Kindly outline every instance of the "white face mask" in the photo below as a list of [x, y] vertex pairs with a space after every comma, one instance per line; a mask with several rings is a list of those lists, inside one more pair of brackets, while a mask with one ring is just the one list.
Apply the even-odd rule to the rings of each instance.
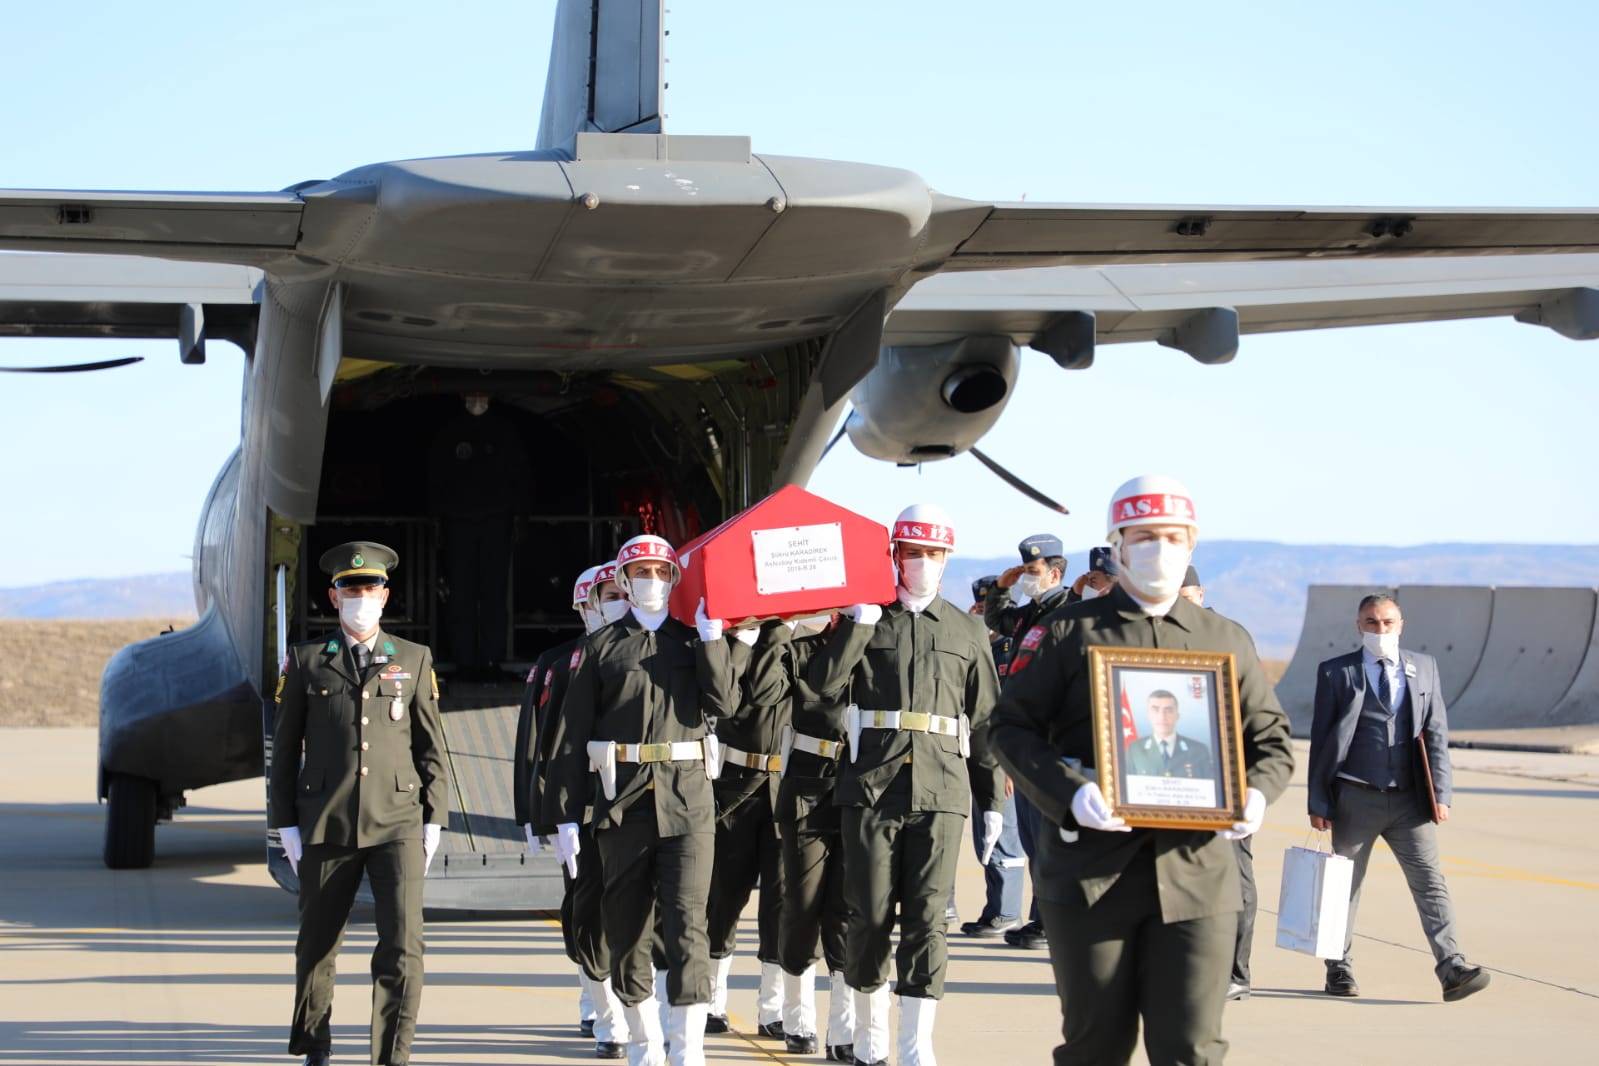
[[1029, 600], [1036, 600], [1042, 591], [1040, 586], [1042, 581], [1039, 575], [1029, 572], [1021, 574], [1016, 583], [1017, 591]]
[[347, 631], [354, 634], [362, 634], [370, 632], [378, 626], [383, 610], [383, 602], [380, 596], [361, 596], [349, 598], [340, 598], [339, 611], [342, 626]]
[[1172, 600], [1178, 595], [1192, 555], [1191, 548], [1164, 540], [1151, 540], [1128, 545], [1123, 550], [1126, 577], [1130, 585], [1146, 600], [1158, 603]]
[[598, 630], [604, 623], [603, 618], [596, 612], [585, 604], [578, 608], [578, 612], [583, 623], [585, 632], [591, 634]]
[[1100, 590], [1091, 585], [1085, 584], [1082, 589], [1081, 598], [1086, 601], [1098, 598], [1103, 594]]
[[920, 598], [934, 595], [939, 589], [944, 566], [942, 560], [937, 561], [928, 557], [907, 558], [900, 562], [901, 585], [914, 597]]
[[1399, 650], [1399, 632], [1377, 633], [1362, 630], [1361, 635], [1364, 648], [1377, 658], [1397, 662]]
[[631, 588], [630, 597], [634, 605], [645, 611], [660, 611], [666, 607], [671, 588], [670, 582], [664, 580], [651, 578], [633, 578], [630, 582]]
[[602, 619], [602, 625], [616, 622], [628, 613], [629, 605], [625, 599], [617, 599], [604, 602], [599, 606], [599, 614]]

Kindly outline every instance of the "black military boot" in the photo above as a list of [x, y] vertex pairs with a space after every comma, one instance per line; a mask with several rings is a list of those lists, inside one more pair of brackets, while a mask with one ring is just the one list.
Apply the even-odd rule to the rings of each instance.
[[816, 1036], [811, 1034], [785, 1034], [785, 1049], [788, 1054], [815, 1054], [818, 1049], [818, 1040]]
[[609, 1041], [596, 1041], [594, 1055], [599, 1059], [622, 1059], [625, 1055], [625, 1050], [621, 1044]]

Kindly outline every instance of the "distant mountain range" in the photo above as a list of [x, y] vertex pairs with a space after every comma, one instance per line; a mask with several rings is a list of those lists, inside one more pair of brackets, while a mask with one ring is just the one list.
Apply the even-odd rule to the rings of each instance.
[[0, 589], [0, 618], [98, 620], [148, 618], [178, 619], [196, 616], [191, 572], [182, 571], [113, 579], [84, 579], [20, 588]]
[[[1297, 644], [1309, 584], [1411, 584], [1599, 586], [1599, 545], [1434, 544], [1400, 548], [1329, 545], [1289, 545], [1269, 542], [1217, 541], [1200, 543], [1195, 562], [1207, 589], [1207, 604], [1249, 627], [1264, 657], [1288, 658]], [[188, 571], [126, 578], [70, 581], [26, 588], [0, 589], [0, 618], [65, 619], [178, 618], [194, 616], [191, 576]], [[955, 556], [944, 587], [952, 603], [969, 606], [972, 578], [997, 573], [1015, 562], [1017, 557], [970, 558]], [[1068, 551], [1068, 580], [1075, 579], [1086, 563], [1087, 549]]]
[[[1309, 584], [1370, 584], [1374, 587], [1410, 584], [1591, 587], [1599, 585], [1599, 545], [1432, 544], [1409, 547], [1375, 547], [1332, 545], [1299, 545], [1246, 541], [1200, 541], [1194, 562], [1206, 589], [1206, 604], [1247, 626], [1264, 658], [1289, 658], [1298, 640]], [[970, 604], [970, 581], [975, 577], [998, 572], [1018, 561], [1015, 555], [998, 559], [953, 559], [945, 586], [952, 603]], [[1068, 552], [1068, 582], [1080, 574], [1087, 561], [1087, 548]]]

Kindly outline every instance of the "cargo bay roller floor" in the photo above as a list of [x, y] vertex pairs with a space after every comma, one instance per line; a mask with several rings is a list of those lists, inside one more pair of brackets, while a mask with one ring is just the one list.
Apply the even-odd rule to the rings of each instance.
[[[0, 974], [0, 1066], [105, 1066], [110, 1063], [288, 1064], [285, 1048], [292, 1002], [296, 901], [267, 877], [259, 779], [199, 790], [173, 824], [159, 827], [156, 865], [144, 871], [106, 871], [99, 862], [104, 811], [94, 803], [95, 730], [0, 729], [0, 831], [7, 843], [7, 872], [0, 879], [0, 956], [12, 962]], [[1490, 989], [1462, 1004], [1443, 1004], [1403, 877], [1386, 850], [1374, 857], [1358, 925], [1360, 1000], [1333, 1000], [1321, 995], [1322, 965], [1272, 944], [1283, 851], [1306, 841], [1303, 743], [1295, 783], [1271, 809], [1255, 847], [1262, 900], [1253, 959], [1255, 995], [1225, 1010], [1229, 1066], [1308, 1066], [1445, 1061], [1453, 1065], [1590, 1062], [1599, 1014], [1599, 845], [1591, 834], [1571, 832], [1599, 812], [1599, 757], [1457, 752], [1455, 817], [1441, 832], [1441, 850], [1467, 951], [1493, 972]], [[540, 918], [430, 921], [414, 1066], [542, 1066], [592, 1060], [592, 1045], [577, 1034], [577, 987], [555, 923]], [[950, 936], [950, 969], [933, 1039], [945, 1066], [1047, 1062], [1059, 1028], [1047, 953]], [[731, 984], [732, 1033], [706, 1039], [711, 1064], [820, 1063], [753, 1035], [757, 975], [753, 905], [745, 914]], [[365, 1062], [373, 931], [371, 907], [357, 907], [339, 960], [333, 1020], [335, 1063]], [[977, 915], [983, 880], [969, 845], [961, 847], [956, 892], [963, 919]]]

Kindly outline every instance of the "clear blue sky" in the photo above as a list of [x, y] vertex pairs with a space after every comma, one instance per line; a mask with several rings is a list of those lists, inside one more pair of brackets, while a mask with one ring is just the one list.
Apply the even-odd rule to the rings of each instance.
[[[674, 1], [669, 19], [669, 131], [751, 134], [758, 151], [891, 163], [917, 171], [939, 190], [975, 198], [1081, 201], [1446, 206], [1599, 205], [1599, 152], [1593, 137], [1599, 7], [1572, 3], [1149, 4], [820, 2], [783, 6]], [[1015, 400], [983, 447], [1075, 508], [1058, 520], [989, 477], [969, 456], [911, 471], [872, 463], [842, 445], [823, 465], [812, 487], [882, 519], [913, 499], [940, 501], [957, 516], [964, 551], [999, 555], [1026, 533], [1050, 528], [1076, 546], [1098, 540], [1108, 493], [1126, 475], [1161, 469], [1191, 483], [1208, 537], [1363, 543], [1599, 540], [1593, 432], [1599, 389], [1599, 343], [1576, 344], [1534, 327], [1491, 321], [1249, 338], [1232, 366], [1207, 369], [1156, 345], [1112, 346], [1091, 371], [1067, 374], [1027, 352]], [[554, 3], [93, 3], [63, 9], [35, 3], [8, 10], [0, 187], [263, 190], [376, 160], [529, 147], [536, 131]], [[173, 344], [0, 341], [6, 364], [145, 353], [151, 360], [122, 372], [64, 378], [0, 378], [0, 586], [185, 568], [203, 492], [238, 437], [240, 357], [219, 344], [206, 368], [179, 367]]]

